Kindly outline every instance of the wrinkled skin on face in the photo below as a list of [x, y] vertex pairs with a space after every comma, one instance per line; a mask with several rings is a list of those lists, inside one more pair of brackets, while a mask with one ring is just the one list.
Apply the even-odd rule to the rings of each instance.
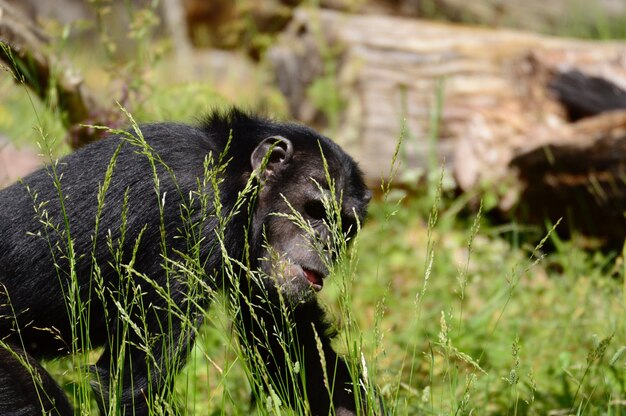
[[267, 139], [270, 145], [261, 143], [252, 156], [252, 165], [259, 174], [261, 182], [261, 188], [255, 212], [255, 229], [263, 229], [263, 250], [260, 256], [262, 278], [267, 288], [277, 290], [290, 305], [307, 301], [323, 288], [324, 281], [330, 272], [334, 263], [345, 248], [346, 244], [354, 235], [366, 212], [366, 207], [371, 197], [370, 192], [365, 189], [358, 172], [353, 172], [354, 164], [344, 163], [333, 155], [332, 148], [325, 151], [321, 144], [316, 151], [294, 152], [290, 140], [279, 136]]

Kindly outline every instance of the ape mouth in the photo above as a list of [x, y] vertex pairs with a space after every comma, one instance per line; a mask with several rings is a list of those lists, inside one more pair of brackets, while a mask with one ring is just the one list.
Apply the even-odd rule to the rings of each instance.
[[318, 292], [322, 289], [323, 285], [323, 279], [325, 276], [318, 272], [313, 270], [302, 267], [303, 272], [309, 283], [314, 290]]

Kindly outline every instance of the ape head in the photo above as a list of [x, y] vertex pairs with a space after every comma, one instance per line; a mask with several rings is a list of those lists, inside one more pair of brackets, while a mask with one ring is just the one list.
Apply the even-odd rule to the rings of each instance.
[[279, 135], [271, 135], [261, 140], [251, 153], [250, 165], [260, 184], [258, 197], [253, 216], [253, 230], [261, 230], [261, 235], [256, 236], [260, 272], [263, 285], [269, 293], [279, 291], [289, 305], [308, 301], [316, 292], [321, 290], [334, 262], [357, 231], [358, 226], [364, 218], [371, 195], [364, 184], [360, 170], [354, 160], [332, 141], [303, 126], [291, 125]]

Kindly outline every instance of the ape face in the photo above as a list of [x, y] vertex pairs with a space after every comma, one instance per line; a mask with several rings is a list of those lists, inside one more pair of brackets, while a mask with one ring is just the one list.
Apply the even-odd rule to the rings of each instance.
[[[335, 155], [336, 149], [326, 151], [316, 143], [317, 150], [294, 151], [291, 140], [281, 137], [271, 137], [269, 149], [262, 143], [255, 152], [257, 157], [264, 151], [267, 164], [260, 174], [262, 185], [255, 213], [255, 221], [263, 231], [263, 247], [260, 257], [260, 270], [268, 290], [277, 290], [290, 305], [305, 302], [321, 290], [336, 260], [345, 249], [347, 243], [356, 232], [359, 224], [364, 218], [370, 195], [362, 181], [353, 161], [346, 163], [336, 157], [325, 158], [324, 154]], [[252, 164], [255, 168], [262, 167], [253, 153]]]

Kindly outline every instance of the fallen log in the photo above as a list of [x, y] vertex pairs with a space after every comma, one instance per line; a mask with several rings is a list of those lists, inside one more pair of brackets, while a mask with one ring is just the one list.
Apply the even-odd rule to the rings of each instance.
[[0, 188], [7, 186], [19, 178], [25, 176], [41, 167], [44, 163], [44, 158], [40, 156], [34, 151], [30, 151], [26, 149], [17, 149], [9, 143], [6, 138], [0, 135]]
[[[578, 179], [590, 186], [596, 179], [593, 174], [619, 175], [621, 167], [607, 165], [611, 151], [626, 159], [619, 132], [623, 127], [618, 115], [598, 116], [570, 106], [554, 87], [554, 79], [577, 70], [587, 81], [593, 78], [596, 86], [603, 81], [618, 88], [626, 88], [626, 44], [619, 42], [598, 42], [557, 38], [509, 30], [495, 30], [384, 16], [358, 16], [323, 10], [299, 9], [287, 30], [269, 54], [277, 75], [277, 82], [287, 99], [294, 116], [313, 124], [330, 120], [309, 92], [319, 79], [332, 76], [341, 105], [334, 134], [357, 158], [370, 181], [375, 183], [388, 172], [398, 138], [404, 134], [404, 147], [401, 157], [403, 170], [426, 170], [444, 164], [453, 175], [459, 188], [464, 191], [483, 189], [499, 192], [499, 209], [509, 214], [524, 199], [532, 218], [544, 220], [545, 210], [538, 209], [545, 201], [543, 192], [554, 195], [555, 188], [541, 188], [547, 181], [536, 177], [539, 162], [538, 156], [547, 148], [556, 160], [569, 154], [569, 164], [577, 164]], [[567, 197], [554, 202], [563, 209], [550, 217], [565, 215], [565, 205], [581, 200]], [[550, 176], [558, 175], [563, 166], [551, 159]], [[613, 193], [606, 204], [617, 204], [616, 212], [625, 207]], [[576, 142], [580, 157], [564, 144]], [[593, 94], [595, 87], [588, 82], [586, 94]], [[593, 121], [577, 121], [590, 116], [600, 117]], [[585, 98], [581, 95], [576, 101], [580, 104]], [[564, 187], [568, 180], [559, 180]], [[599, 151], [601, 145], [610, 147]]]

